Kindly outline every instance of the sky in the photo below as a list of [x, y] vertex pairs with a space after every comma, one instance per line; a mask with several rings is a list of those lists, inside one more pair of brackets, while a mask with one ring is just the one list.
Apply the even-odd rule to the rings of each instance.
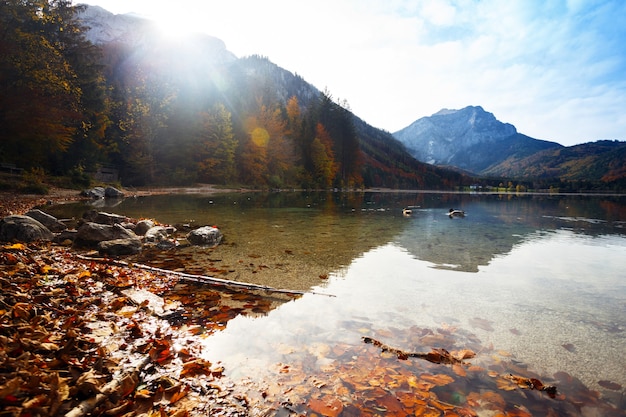
[[98, 5], [116, 14], [135, 13], [159, 21], [169, 33], [193, 30], [206, 33], [224, 41], [227, 49], [239, 57], [257, 54], [298, 75], [321, 90], [327, 90], [337, 102], [347, 102], [352, 112], [371, 125], [394, 133], [422, 117], [431, 115], [442, 109], [460, 109], [470, 105], [479, 105], [503, 122], [514, 124], [518, 131], [534, 138], [554, 141], [567, 146], [602, 139], [626, 140], [626, 1], [563, 0], [174, 0], [82, 0], [76, 2]]

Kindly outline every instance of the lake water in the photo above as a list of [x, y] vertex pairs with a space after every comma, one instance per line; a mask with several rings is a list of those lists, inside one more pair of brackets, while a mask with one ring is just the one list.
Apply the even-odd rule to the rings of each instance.
[[[225, 329], [205, 339], [205, 358], [222, 362], [230, 379], [246, 378], [251, 383], [283, 378], [290, 368], [293, 379], [298, 371], [321, 379], [354, 361], [360, 352], [376, 353], [376, 348], [362, 344], [362, 336], [373, 337], [390, 346], [412, 351], [427, 351], [433, 347], [474, 349], [477, 363], [507, 363], [523, 367], [567, 392], [566, 385], [582, 383], [618, 409], [625, 407], [626, 367], [626, 196], [501, 195], [428, 193], [316, 193], [286, 192], [161, 196], [126, 199], [117, 205], [100, 209], [129, 216], [154, 218], [165, 224], [188, 223], [217, 225], [225, 235], [224, 243], [215, 249], [186, 248], [180, 252], [198, 264], [194, 272], [220, 271], [220, 277], [315, 292], [281, 304], [264, 316], [238, 316], [230, 321]], [[61, 216], [77, 215], [86, 208], [81, 203], [50, 208], [52, 213]], [[451, 207], [466, 210], [465, 218], [451, 218], [446, 214]], [[455, 342], [449, 342], [442, 334], [454, 334]], [[411, 215], [403, 215], [402, 208], [411, 207]]]

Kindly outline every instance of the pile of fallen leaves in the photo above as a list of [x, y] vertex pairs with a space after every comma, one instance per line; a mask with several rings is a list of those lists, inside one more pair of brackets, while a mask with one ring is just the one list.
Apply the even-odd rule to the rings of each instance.
[[[66, 250], [49, 246], [28, 246], [19, 243], [2, 246], [0, 253], [0, 408], [0, 415], [30, 416], [45, 415], [123, 415], [131, 411], [133, 415], [246, 415], [246, 400], [221, 383], [223, 368], [200, 358], [200, 339], [223, 327], [228, 320], [243, 312], [245, 308], [225, 305], [222, 298], [238, 298], [250, 311], [268, 309], [267, 302], [259, 297], [204, 291], [200, 297], [190, 296], [194, 291], [172, 279], [129, 268], [121, 268], [102, 263], [82, 262]], [[177, 285], [177, 300], [162, 298], [157, 294], [172, 290]], [[188, 308], [200, 302], [203, 308]]]

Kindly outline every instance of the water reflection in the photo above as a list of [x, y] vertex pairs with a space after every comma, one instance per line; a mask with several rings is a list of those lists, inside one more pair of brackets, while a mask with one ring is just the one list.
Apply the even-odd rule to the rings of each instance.
[[[426, 193], [328, 193], [284, 192], [280, 193], [238, 193], [218, 195], [166, 195], [120, 200], [105, 210], [133, 217], [152, 217], [162, 223], [177, 224], [181, 223], [218, 225], [225, 234], [224, 245], [211, 251], [194, 249], [186, 250], [196, 265], [194, 272], [226, 271], [227, 278], [279, 286], [305, 289], [319, 283], [319, 277], [346, 266], [354, 259], [369, 250], [392, 242], [404, 248], [416, 258], [434, 263], [434, 267], [475, 273], [495, 258], [505, 254], [535, 231], [564, 229], [593, 236], [605, 234], [626, 233], [626, 210], [623, 197], [546, 196], [542, 195], [501, 195]], [[79, 202], [45, 209], [58, 217], [80, 217], [89, 206]], [[451, 219], [446, 214], [450, 207], [461, 208], [467, 213], [467, 217]], [[406, 207], [412, 207], [411, 216], [403, 216], [401, 210]], [[207, 259], [222, 260], [219, 264], [202, 265]], [[254, 264], [231, 273], [235, 266]], [[268, 266], [266, 273], [258, 265]]]

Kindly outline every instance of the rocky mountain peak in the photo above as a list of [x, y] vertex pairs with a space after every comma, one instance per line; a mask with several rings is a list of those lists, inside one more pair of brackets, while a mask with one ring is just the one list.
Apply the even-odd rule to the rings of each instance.
[[153, 21], [133, 14], [114, 14], [98, 6], [85, 5], [84, 9], [78, 16], [79, 21], [88, 29], [85, 34], [88, 40], [97, 45], [121, 44], [132, 48], [141, 46], [158, 54], [171, 54], [176, 57], [175, 62], [180, 63], [184, 62], [183, 56], [194, 56], [197, 65], [205, 65], [207, 60], [216, 63], [227, 63], [236, 60], [235, 55], [226, 49], [225, 43], [221, 39], [202, 33], [193, 33], [181, 39], [168, 39], [162, 36], [161, 28]]
[[411, 154], [419, 160], [432, 164], [449, 165], [456, 155], [463, 152], [468, 148], [480, 143], [498, 141], [516, 134], [517, 130], [513, 125], [498, 121], [492, 113], [485, 111], [481, 106], [469, 106], [459, 110], [443, 109], [429, 117], [420, 118], [407, 127], [393, 134], [399, 141], [403, 142]]

